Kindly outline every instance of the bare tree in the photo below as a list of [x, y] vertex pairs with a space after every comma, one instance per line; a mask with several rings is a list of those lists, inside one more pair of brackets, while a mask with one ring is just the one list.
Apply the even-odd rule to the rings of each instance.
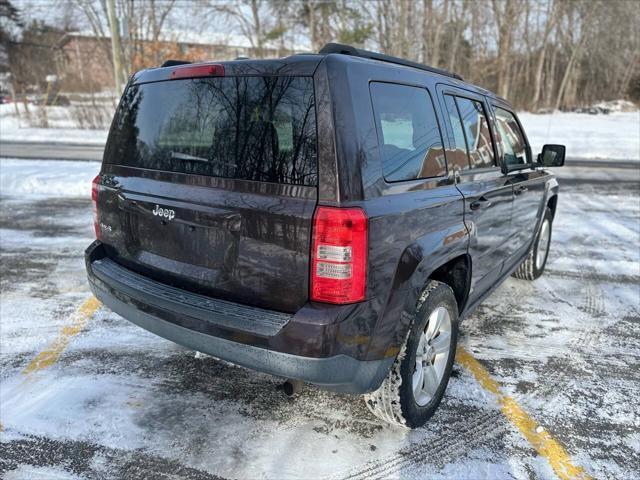
[[530, 107], [534, 111], [538, 108], [538, 104], [540, 97], [542, 82], [544, 64], [548, 50], [548, 42], [552, 31], [556, 22], [556, 8], [557, 4], [556, 0], [547, 0], [547, 7], [544, 12], [544, 16], [542, 34], [540, 37], [540, 41], [539, 52], [536, 61], [534, 72], [533, 96], [531, 100]]
[[[568, 108], [597, 101], [637, 95], [640, 78], [640, 11], [635, 0], [273, 0], [114, 0], [123, 38], [121, 49], [127, 75], [136, 69], [160, 64], [164, 58], [185, 54], [184, 42], [173, 29], [175, 18], [189, 14], [208, 21], [197, 22], [203, 33], [213, 29], [231, 39], [238, 36], [246, 37], [252, 56], [271, 54], [286, 55], [306, 43], [316, 52], [329, 41], [348, 43], [423, 62], [460, 73], [468, 80], [507, 97], [519, 108]], [[71, 4], [80, 12], [98, 40], [96, 47], [104, 50], [104, 58], [110, 59], [109, 26], [104, 0], [60, 0]], [[208, 50], [202, 49], [202, 60]]]
[[513, 46], [513, 33], [517, 28], [522, 9], [522, 4], [521, 0], [492, 0], [491, 4], [497, 28], [498, 34], [497, 69], [497, 94], [505, 98], [509, 95], [511, 68], [511, 54]]
[[566, 66], [558, 89], [554, 106], [556, 110], [560, 107], [568, 85], [570, 81], [575, 82], [575, 66], [579, 58], [582, 53], [591, 27], [590, 23], [596, 8], [581, 9], [584, 4], [577, 7], [576, 4], [568, 4], [565, 10], [567, 23], [568, 27], [566, 36], [570, 51], [570, 56]]
[[[158, 43], [160, 40], [162, 31], [168, 16], [175, 6], [176, 0], [168, 0], [160, 3], [155, 0], [149, 0], [149, 16], [150, 36], [151, 42]], [[160, 52], [157, 48], [154, 53], [155, 57], [155, 64], [161, 64], [163, 59], [160, 56]]]
[[269, 4], [264, 0], [242, 0], [226, 4], [219, 4], [214, 2], [211, 6], [214, 12], [221, 13], [234, 23], [243, 36], [248, 40], [254, 51], [256, 56], [263, 57], [263, 50], [266, 40], [266, 32], [268, 32], [268, 28], [265, 24], [265, 19], [270, 18], [267, 12]]

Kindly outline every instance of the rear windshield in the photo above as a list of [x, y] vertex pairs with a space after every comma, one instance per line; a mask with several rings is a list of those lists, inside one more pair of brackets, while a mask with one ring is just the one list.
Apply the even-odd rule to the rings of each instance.
[[114, 119], [104, 157], [107, 163], [150, 169], [267, 182], [304, 185], [317, 185], [316, 150], [316, 128], [313, 83], [310, 77], [220, 77], [179, 80], [133, 85], [125, 92]]

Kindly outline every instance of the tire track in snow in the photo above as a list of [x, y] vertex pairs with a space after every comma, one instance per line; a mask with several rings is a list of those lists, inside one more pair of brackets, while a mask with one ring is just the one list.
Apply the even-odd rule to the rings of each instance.
[[340, 478], [346, 480], [386, 478], [393, 473], [401, 472], [403, 468], [420, 464], [421, 460], [436, 458], [441, 462], [445, 463], [449, 460], [464, 455], [470, 449], [485, 443], [488, 438], [504, 430], [505, 425], [502, 414], [497, 410], [478, 410], [474, 416], [456, 417], [456, 421], [447, 424], [447, 430], [435, 439], [430, 435], [421, 442], [404, 447], [394, 454], [381, 459], [374, 460]]
[[[555, 358], [565, 358], [559, 356], [569, 350], [572, 354], [572, 364], [583, 365], [588, 362], [588, 357], [595, 355], [591, 350], [599, 345], [601, 341], [601, 332], [605, 327], [598, 322], [594, 328], [594, 322], [589, 322], [588, 327], [582, 328], [576, 333], [571, 332], [564, 348], [549, 350]], [[583, 296], [580, 304], [575, 307], [594, 319], [606, 317], [607, 311], [603, 293], [596, 281], [598, 274], [581, 264], [576, 275], [583, 281]], [[564, 391], [575, 377], [575, 370], [566, 368], [553, 368], [554, 376], [544, 376], [549, 380], [544, 382], [543, 389], [538, 395], [534, 391], [534, 395], [544, 397], [550, 392]], [[522, 394], [515, 397], [520, 399]]]
[[[363, 469], [358, 470], [342, 478], [347, 479], [374, 478], [384, 478], [395, 473], [401, 472], [404, 467], [414, 465], [426, 456], [436, 457], [440, 460], [453, 458], [459, 453], [463, 453], [477, 444], [486, 443], [487, 433], [492, 433], [491, 429], [483, 430], [484, 426], [495, 426], [496, 418], [501, 416], [497, 411], [494, 415], [480, 416], [474, 422], [465, 432], [457, 432], [454, 438], [449, 439], [447, 435], [433, 442], [431, 438], [427, 439], [416, 446], [412, 446], [402, 449], [395, 455], [371, 462]], [[604, 295], [597, 282], [600, 274], [591, 270], [584, 266], [580, 266], [576, 276], [584, 281], [584, 295], [581, 304], [577, 308], [594, 318], [601, 318], [606, 316], [607, 312]], [[585, 361], [583, 351], [597, 345], [600, 338], [601, 328], [586, 328], [571, 337], [566, 345], [580, 356], [580, 361]], [[566, 369], [562, 369], [553, 378], [549, 385], [553, 391], [561, 386], [565, 387], [570, 381], [570, 374]], [[482, 433], [482, 442], [476, 438]], [[471, 434], [471, 441], [466, 435]]]

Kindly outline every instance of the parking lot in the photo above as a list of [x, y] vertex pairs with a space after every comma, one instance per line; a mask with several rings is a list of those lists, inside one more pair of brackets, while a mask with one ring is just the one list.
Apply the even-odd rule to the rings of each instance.
[[[282, 380], [201, 356], [144, 331], [103, 308], [92, 299], [84, 274], [83, 250], [94, 238], [88, 185], [100, 164], [3, 159], [2, 209], [0, 213], [1, 292], [0, 335], [0, 474], [7, 478], [354, 478], [640, 478], [640, 179], [639, 168], [568, 167], [559, 172], [561, 191], [546, 274], [534, 283], [510, 278], [462, 324], [458, 360], [442, 406], [425, 428], [411, 431], [381, 425], [368, 411], [361, 398], [329, 393], [307, 385], [298, 398], [287, 398], [280, 389]], [[47, 178], [52, 163], [64, 174]]]

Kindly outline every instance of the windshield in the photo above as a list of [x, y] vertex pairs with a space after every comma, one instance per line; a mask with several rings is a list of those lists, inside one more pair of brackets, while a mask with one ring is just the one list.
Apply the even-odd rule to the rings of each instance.
[[105, 162], [141, 168], [267, 182], [306, 185], [317, 185], [316, 150], [316, 121], [312, 79], [308, 77], [215, 77], [158, 82], [130, 86], [125, 93], [116, 113], [105, 152]]

